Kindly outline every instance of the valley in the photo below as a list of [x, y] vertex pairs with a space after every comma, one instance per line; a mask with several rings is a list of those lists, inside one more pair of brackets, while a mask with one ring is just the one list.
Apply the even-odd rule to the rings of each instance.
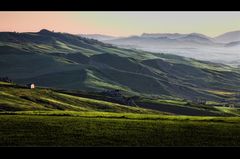
[[100, 38], [100, 36], [90, 35], [83, 35], [92, 39], [96, 39], [106, 43], [112, 44], [119, 47], [137, 49], [153, 52], [157, 54], [160, 53], [165, 53], [192, 58], [205, 61], [209, 61], [217, 63], [221, 63], [229, 65], [229, 66], [238, 67], [239, 63], [239, 50], [240, 44], [239, 46], [240, 37], [239, 39], [240, 32], [238, 29], [237, 31], [227, 32], [215, 37], [206, 36], [206, 35], [198, 33], [181, 34], [179, 33], [144, 33], [138, 36], [138, 35], [126, 37], [117, 37], [108, 39], [104, 38]]

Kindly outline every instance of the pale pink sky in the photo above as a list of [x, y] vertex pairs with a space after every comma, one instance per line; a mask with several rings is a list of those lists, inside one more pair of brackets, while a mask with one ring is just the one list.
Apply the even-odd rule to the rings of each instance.
[[240, 30], [240, 12], [18, 12], [10, 11], [6, 12], [0, 11], [0, 31], [34, 32], [36, 32], [42, 29], [46, 29], [53, 30], [57, 32], [66, 32], [76, 34], [102, 34], [120, 36], [139, 35], [143, 33], [189, 33], [196, 32], [205, 34], [209, 36], [215, 36], [229, 31]]
[[79, 33], [84, 32], [90, 32], [94, 29], [85, 21], [77, 21], [73, 20], [71, 16], [71, 13], [67, 12], [0, 12], [0, 30], [3, 31], [8, 31], [29, 32], [35, 32], [40, 30], [44, 28], [51, 30], [55, 30], [61, 32]]

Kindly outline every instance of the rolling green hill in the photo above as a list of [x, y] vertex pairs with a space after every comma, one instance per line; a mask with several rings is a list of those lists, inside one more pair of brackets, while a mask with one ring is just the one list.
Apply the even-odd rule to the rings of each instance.
[[46, 88], [38, 87], [34, 89], [30, 89], [27, 87], [5, 82], [0, 82], [0, 112], [13, 112], [32, 111], [36, 112], [45, 111], [49, 112], [49, 113], [57, 111], [57, 114], [62, 113], [66, 113], [71, 112], [74, 114], [78, 112], [88, 113], [86, 112], [102, 113], [109, 112], [122, 114], [123, 113], [148, 114], [158, 114], [179, 115], [202, 116], [240, 116], [240, 108], [231, 108], [219, 106], [215, 103], [209, 104], [204, 106], [188, 103], [187, 101], [180, 99], [170, 99], [172, 100], [146, 98], [142, 97], [134, 100], [136, 105], [127, 105], [118, 101], [113, 97], [101, 93], [87, 92], [75, 92], [63, 90], [57, 90]]
[[0, 82], [0, 111], [54, 111], [58, 110], [67, 111], [93, 112], [107, 112], [130, 113], [148, 113], [152, 114], [156, 113], [160, 113], [160, 112], [148, 109], [137, 107], [133, 107], [119, 104], [95, 99], [76, 96], [44, 88], [40, 88], [30, 89], [26, 87], [17, 85], [12, 83]]
[[[57, 33], [42, 29], [40, 32], [32, 33], [24, 33], [0, 32], [0, 77], [7, 76], [15, 82], [21, 84], [34, 83], [38, 86], [50, 87], [60, 89], [90, 91], [99, 91], [117, 89], [135, 95], [145, 96], [174, 97], [192, 100], [199, 98], [203, 98], [209, 101], [237, 101], [240, 87], [240, 73], [238, 69], [225, 65], [195, 60], [174, 55], [170, 55], [161, 53], [157, 54], [138, 50], [133, 50], [120, 48], [91, 39], [65, 33]], [[215, 92], [224, 92], [232, 94], [227, 96]]]

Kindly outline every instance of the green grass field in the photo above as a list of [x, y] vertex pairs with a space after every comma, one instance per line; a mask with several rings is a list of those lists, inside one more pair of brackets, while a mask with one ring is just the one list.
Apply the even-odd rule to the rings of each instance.
[[33, 112], [20, 112], [17, 114], [0, 114], [0, 145], [3, 146], [240, 146], [240, 118], [236, 117], [200, 117], [178, 116], [149, 115], [110, 113], [100, 113], [92, 112], [85, 113], [67, 112], [53, 112], [51, 113], [42, 111], [37, 113]]

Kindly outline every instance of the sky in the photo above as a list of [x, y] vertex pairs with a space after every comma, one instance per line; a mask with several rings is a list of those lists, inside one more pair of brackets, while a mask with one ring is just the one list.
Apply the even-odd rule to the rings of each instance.
[[0, 11], [0, 31], [34, 32], [36, 32], [42, 29], [54, 30], [56, 32], [65, 32], [75, 34], [102, 34], [116, 36], [123, 36], [140, 35], [143, 33], [194, 33], [192, 32], [201, 33], [212, 37], [231, 31], [240, 30], [240, 12], [151, 12], [147, 11], [143, 12], [92, 12], [88, 11], [82, 12], [81, 11], [77, 12], [44, 12], [46, 11], [38, 12], [22, 12], [10, 11], [6, 12]]

